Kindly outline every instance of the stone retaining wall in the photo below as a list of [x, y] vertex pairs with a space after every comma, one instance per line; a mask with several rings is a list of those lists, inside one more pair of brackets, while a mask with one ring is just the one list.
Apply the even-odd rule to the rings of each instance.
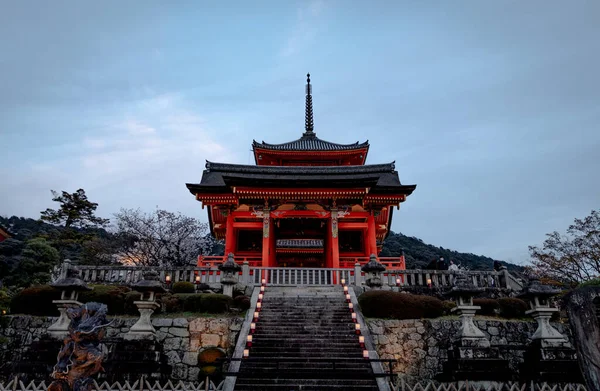
[[[367, 322], [378, 353], [381, 359], [394, 359], [396, 362], [394, 370], [400, 373], [425, 379], [432, 379], [438, 373], [442, 371], [443, 362], [447, 360], [447, 351], [460, 326], [460, 321], [456, 319], [391, 320], [368, 319]], [[475, 324], [482, 330], [490, 341], [492, 346], [501, 346], [504, 353], [509, 360], [512, 369], [516, 371], [519, 364], [523, 359], [524, 349], [530, 342], [529, 338], [537, 328], [537, 323], [533, 321], [499, 320], [476, 320]], [[568, 325], [560, 323], [551, 323], [555, 328], [571, 339], [571, 333]]]
[[[243, 322], [243, 318], [233, 317], [213, 318], [153, 318], [152, 323], [157, 331], [157, 341], [162, 343], [163, 353], [167, 356], [168, 362], [172, 369], [171, 379], [197, 381], [199, 372], [198, 361], [198, 352], [207, 347], [215, 347], [220, 348], [227, 352], [234, 348], [236, 339]], [[15, 360], [20, 360], [34, 342], [38, 342], [45, 337], [47, 329], [56, 319], [52, 317], [14, 316], [5, 316], [0, 319], [0, 374], [7, 376]], [[109, 318], [113, 323], [107, 328], [106, 339], [108, 348], [111, 349], [111, 341], [118, 341], [138, 319], [136, 318]]]

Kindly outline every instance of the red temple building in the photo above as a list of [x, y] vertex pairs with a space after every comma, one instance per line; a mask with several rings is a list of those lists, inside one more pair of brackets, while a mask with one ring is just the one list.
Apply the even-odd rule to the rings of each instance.
[[[401, 185], [394, 163], [365, 165], [369, 147], [369, 143], [338, 144], [319, 139], [314, 131], [311, 83], [307, 76], [305, 130], [299, 139], [282, 144], [252, 143], [256, 165], [244, 165], [207, 162], [200, 184], [187, 184], [187, 188], [207, 209], [211, 232], [216, 238], [225, 240], [225, 254], [234, 253], [236, 262], [248, 261], [252, 266], [275, 267], [311, 267], [340, 268], [353, 267], [356, 262], [364, 263], [371, 254], [379, 254], [383, 240], [389, 234], [394, 207], [398, 208], [415, 189], [417, 185]], [[380, 260], [390, 268], [404, 269], [404, 261], [402, 257], [391, 260]]]

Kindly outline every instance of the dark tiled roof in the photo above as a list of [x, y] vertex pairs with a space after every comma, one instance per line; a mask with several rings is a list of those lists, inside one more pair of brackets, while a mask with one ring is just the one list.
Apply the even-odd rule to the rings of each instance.
[[362, 149], [370, 147], [368, 141], [361, 143], [357, 142], [352, 144], [340, 144], [334, 143], [320, 139], [312, 132], [306, 132], [300, 139], [282, 144], [270, 144], [263, 142], [259, 143], [253, 140], [253, 148], [258, 148], [271, 150], [288, 151], [342, 151]]
[[375, 193], [384, 194], [394, 193], [411, 194], [416, 185], [401, 185], [394, 163], [356, 166], [262, 166], [230, 164], [207, 162], [200, 184], [186, 184], [191, 193], [202, 192], [216, 193], [223, 192], [228, 192], [231, 187], [238, 186], [287, 187], [311, 188], [323, 186], [327, 187], [346, 188], [367, 187], [371, 188], [371, 194]]

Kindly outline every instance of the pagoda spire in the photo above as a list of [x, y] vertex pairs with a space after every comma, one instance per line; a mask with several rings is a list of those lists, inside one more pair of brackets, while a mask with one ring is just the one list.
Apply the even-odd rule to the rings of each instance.
[[303, 133], [303, 137], [315, 137], [316, 135], [314, 132], [313, 108], [312, 99], [312, 87], [310, 83], [310, 73], [307, 74], [306, 95], [305, 122], [305, 132]]

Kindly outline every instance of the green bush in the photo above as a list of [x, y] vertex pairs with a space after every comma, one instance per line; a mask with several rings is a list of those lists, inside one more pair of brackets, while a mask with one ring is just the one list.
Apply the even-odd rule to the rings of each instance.
[[176, 296], [180, 297], [182, 301], [184, 311], [189, 312], [204, 312], [202, 308], [202, 300], [203, 294], [177, 294]]
[[451, 314], [451, 310], [456, 307], [456, 302], [452, 300], [445, 300], [441, 302], [444, 308], [444, 315], [448, 315]]
[[201, 304], [202, 312], [215, 313], [223, 313], [228, 312], [232, 304], [233, 299], [229, 296], [221, 294], [203, 294], [201, 298]]
[[237, 296], [233, 299], [232, 306], [233, 307], [238, 308], [242, 310], [248, 310], [250, 307], [250, 299], [248, 296], [240, 295], [241, 296]]
[[141, 296], [141, 293], [136, 291], [131, 291], [124, 294], [124, 312], [125, 314], [134, 315], [139, 315], [139, 311], [138, 311], [136, 306], [135, 306], [134, 302], [140, 300]]
[[56, 305], [51, 301], [60, 299], [61, 295], [60, 291], [47, 285], [40, 285], [24, 289], [15, 295], [13, 297], [10, 304], [11, 313], [16, 314], [24, 314], [42, 316], [58, 316], [59, 314]]
[[483, 298], [481, 299], [473, 299], [473, 305], [482, 307], [476, 313], [479, 315], [486, 315], [491, 316], [496, 315], [496, 312], [499, 307], [498, 300], [492, 299]]
[[179, 294], [175, 295], [169, 293], [162, 295], [160, 302], [166, 313], [172, 313], [183, 312], [183, 303], [182, 299]]
[[10, 307], [10, 298], [8, 294], [5, 290], [0, 289], [0, 312], [3, 310], [9, 311]]
[[179, 293], [184, 293], [182, 294], [189, 293], [195, 293], [195, 287], [193, 283], [184, 281], [180, 281], [175, 283], [174, 283], [172, 288], [172, 292], [176, 294]]
[[441, 300], [433, 297], [422, 295], [415, 295], [404, 293], [385, 291], [369, 291], [359, 296], [358, 300], [364, 315], [368, 317], [402, 319], [436, 318], [444, 314], [445, 307]]
[[125, 307], [125, 295], [132, 290], [126, 286], [100, 285], [92, 285], [93, 290], [91, 291], [82, 292], [79, 296], [79, 301], [83, 303], [92, 302], [99, 302], [107, 305], [109, 314], [126, 314]]
[[508, 318], [520, 318], [525, 316], [525, 312], [528, 310], [528, 306], [526, 302], [520, 299], [514, 298], [502, 298], [498, 300], [499, 306], [499, 313], [501, 317]]

